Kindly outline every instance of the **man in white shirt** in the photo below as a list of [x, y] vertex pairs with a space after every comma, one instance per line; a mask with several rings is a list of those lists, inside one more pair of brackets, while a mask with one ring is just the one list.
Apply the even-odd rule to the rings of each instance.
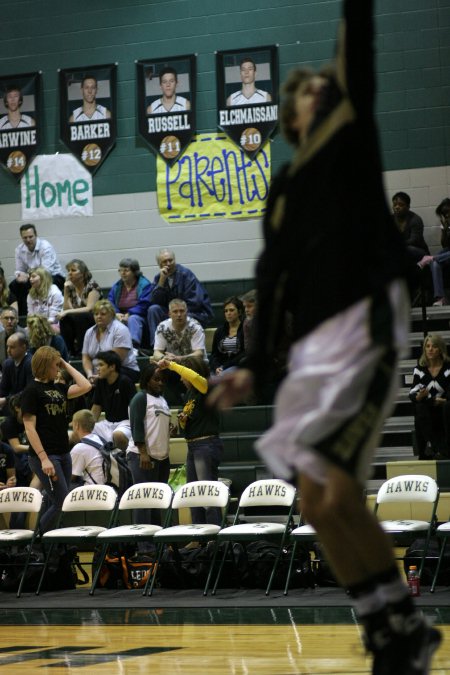
[[27, 312], [26, 298], [30, 288], [29, 275], [29, 271], [38, 267], [44, 267], [52, 276], [53, 281], [60, 290], [63, 291], [65, 279], [62, 267], [58, 259], [54, 248], [47, 240], [38, 238], [36, 228], [33, 224], [25, 224], [20, 227], [20, 234], [23, 242], [17, 246], [15, 250], [15, 279], [9, 284], [10, 291], [17, 297], [19, 314], [24, 316]]
[[107, 481], [104, 471], [102, 455], [98, 449], [84, 441], [89, 440], [98, 444], [102, 444], [100, 437], [95, 433], [93, 433], [95, 422], [94, 416], [90, 410], [84, 409], [76, 412], [73, 416], [72, 422], [73, 426], [73, 439], [78, 441], [71, 451], [72, 465], [72, 483], [80, 483], [82, 479], [83, 484], [105, 484]]

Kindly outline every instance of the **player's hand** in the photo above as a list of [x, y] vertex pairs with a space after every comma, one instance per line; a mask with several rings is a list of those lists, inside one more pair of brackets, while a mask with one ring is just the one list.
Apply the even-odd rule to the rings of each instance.
[[208, 405], [222, 409], [231, 407], [246, 398], [252, 392], [254, 379], [251, 371], [247, 369], [237, 369], [230, 372], [226, 372], [220, 376], [219, 381], [215, 378], [211, 378], [211, 383], [215, 385], [211, 390], [207, 398]]

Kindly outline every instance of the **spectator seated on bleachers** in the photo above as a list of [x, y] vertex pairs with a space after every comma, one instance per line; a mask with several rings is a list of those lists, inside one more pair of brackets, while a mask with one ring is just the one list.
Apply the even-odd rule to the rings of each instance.
[[12, 307], [18, 312], [18, 305], [16, 297], [11, 291], [8, 286], [3, 269], [0, 265], [0, 309]]
[[[94, 431], [106, 441], [113, 443], [115, 447], [125, 450], [131, 437], [131, 432], [128, 409], [131, 401], [136, 393], [136, 386], [126, 375], [121, 372], [121, 361], [119, 356], [113, 349], [97, 353], [97, 363], [98, 375], [92, 398], [92, 412], [96, 423]], [[99, 417], [103, 411], [105, 419], [99, 422]]]
[[[205, 331], [198, 322], [187, 314], [187, 306], [185, 301], [175, 298], [169, 303], [169, 318], [158, 325], [155, 336], [154, 351], [150, 361], [158, 363], [163, 357], [178, 363], [183, 363], [187, 357], [198, 357], [207, 362], [205, 343]], [[169, 371], [164, 394], [170, 405], [180, 405], [183, 401], [184, 387], [178, 376]]]
[[203, 328], [209, 324], [214, 316], [208, 295], [194, 273], [187, 268], [176, 263], [174, 251], [165, 248], [160, 250], [156, 258], [160, 271], [155, 277], [150, 299], [150, 306], [147, 316], [148, 320], [150, 344], [153, 348], [156, 330], [161, 321], [167, 319], [170, 301], [176, 298], [184, 300], [186, 304], [189, 316], [197, 320]]
[[83, 343], [82, 354], [82, 365], [87, 378], [94, 384], [96, 377], [97, 352], [111, 350], [116, 351], [121, 360], [121, 373], [126, 375], [135, 383], [139, 380], [140, 372], [130, 333], [127, 327], [117, 320], [113, 305], [107, 300], [98, 300], [94, 306], [94, 317], [95, 325], [86, 331]]
[[137, 348], [143, 346], [143, 341], [147, 336], [147, 314], [150, 303], [150, 294], [154, 285], [142, 274], [139, 263], [136, 259], [124, 258], [119, 262], [119, 271], [120, 279], [111, 287], [108, 297], [115, 309], [117, 319], [128, 327], [132, 338], [133, 346]]
[[38, 267], [30, 270], [30, 281], [31, 287], [27, 297], [27, 315], [36, 314], [44, 316], [48, 319], [54, 331], [59, 333], [59, 326], [58, 317], [63, 308], [63, 295], [57, 286], [53, 283], [51, 274], [44, 267]]
[[240, 297], [243, 304], [245, 313], [245, 318], [243, 323], [244, 341], [244, 349], [247, 354], [250, 351], [253, 337], [254, 327], [254, 320], [257, 308], [257, 293], [256, 289], [252, 289]]
[[225, 323], [216, 329], [214, 336], [210, 358], [211, 371], [216, 375], [220, 375], [228, 368], [238, 366], [245, 356], [243, 323], [244, 319], [244, 307], [242, 301], [238, 298], [234, 296], [225, 300], [223, 307], [224, 311]]
[[436, 209], [436, 214], [439, 218], [441, 223], [441, 242], [442, 250], [433, 256], [425, 256], [420, 263], [423, 268], [430, 263], [433, 283], [433, 292], [434, 300], [433, 305], [438, 306], [442, 306], [448, 304], [445, 294], [443, 272], [443, 267], [450, 265], [450, 198], [444, 198]]
[[29, 344], [29, 351], [33, 355], [38, 348], [45, 345], [54, 347], [61, 355], [64, 360], [69, 360], [69, 353], [65, 342], [62, 336], [55, 334], [49, 321], [46, 317], [35, 314], [27, 315], [27, 325]]
[[91, 272], [83, 261], [75, 258], [66, 264], [67, 276], [64, 286], [64, 300], [63, 309], [59, 314], [60, 330], [71, 356], [80, 357], [84, 336], [87, 330], [94, 325], [93, 310], [95, 304], [103, 295], [97, 282], [93, 280]]
[[413, 373], [413, 382], [409, 394], [410, 398], [414, 405], [414, 421], [416, 438], [419, 454], [419, 459], [442, 458], [450, 458], [450, 403], [448, 399], [450, 382], [450, 358], [448, 357], [446, 344], [441, 336], [436, 334], [429, 334], [424, 341], [422, 354]]
[[9, 414], [7, 403], [9, 397], [22, 391], [33, 378], [31, 366], [31, 361], [32, 357], [28, 350], [28, 340], [25, 334], [21, 332], [15, 332], [7, 339], [7, 346], [8, 358], [4, 361], [2, 369], [2, 378], [0, 382], [0, 408], [1, 414], [5, 415]]
[[10, 336], [18, 331], [25, 335], [25, 329], [18, 325], [18, 314], [16, 309], [12, 306], [3, 308], [0, 312], [0, 370], [2, 367], [4, 362], [8, 355], [7, 352], [7, 341]]

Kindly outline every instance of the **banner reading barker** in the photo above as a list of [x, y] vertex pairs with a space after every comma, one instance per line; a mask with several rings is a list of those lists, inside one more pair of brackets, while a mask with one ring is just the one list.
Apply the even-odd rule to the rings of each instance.
[[152, 149], [170, 165], [180, 158], [195, 132], [195, 102], [196, 66], [195, 55], [189, 55], [141, 61], [136, 61], [137, 71], [138, 113], [139, 132]]
[[20, 178], [30, 162], [38, 151], [41, 139], [40, 126], [41, 115], [40, 108], [41, 74], [35, 71], [35, 73], [1, 77], [0, 82], [0, 160], [4, 167], [18, 178]]
[[278, 120], [278, 51], [276, 46], [267, 46], [236, 51], [232, 50], [218, 52], [216, 56], [218, 125], [252, 160], [257, 154], [276, 127]]
[[60, 133], [61, 139], [68, 148], [83, 164], [91, 173], [95, 173], [110, 151], [114, 147], [116, 140], [116, 78], [117, 68], [115, 64], [99, 66], [84, 67], [60, 70], [59, 74], [60, 116]]

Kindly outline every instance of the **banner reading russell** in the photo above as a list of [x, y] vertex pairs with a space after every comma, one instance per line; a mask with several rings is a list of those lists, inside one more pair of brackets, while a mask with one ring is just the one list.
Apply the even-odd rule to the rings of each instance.
[[0, 161], [5, 168], [19, 179], [39, 149], [41, 138], [41, 128], [40, 124], [41, 116], [40, 106], [41, 76], [39, 72], [34, 73], [1, 77], [0, 82]]
[[216, 59], [218, 126], [251, 158], [254, 158], [276, 128], [278, 120], [278, 51], [276, 46], [267, 46], [236, 51], [234, 50], [217, 52]]
[[60, 121], [60, 138], [68, 148], [83, 164], [91, 173], [95, 173], [115, 144], [116, 140], [116, 89], [117, 67], [114, 63], [109, 65], [74, 68], [59, 71]]
[[173, 164], [181, 155], [191, 140], [196, 130], [195, 113], [196, 59], [195, 54], [181, 56], [137, 61], [138, 122], [140, 134], [155, 152], [161, 156], [169, 165]]
[[234, 219], [257, 218], [265, 212], [271, 173], [270, 142], [265, 145], [255, 159], [251, 160], [222, 134], [198, 134], [189, 145], [181, 158], [171, 167], [161, 159], [157, 159], [157, 188], [159, 212], [166, 222], [230, 218]]

